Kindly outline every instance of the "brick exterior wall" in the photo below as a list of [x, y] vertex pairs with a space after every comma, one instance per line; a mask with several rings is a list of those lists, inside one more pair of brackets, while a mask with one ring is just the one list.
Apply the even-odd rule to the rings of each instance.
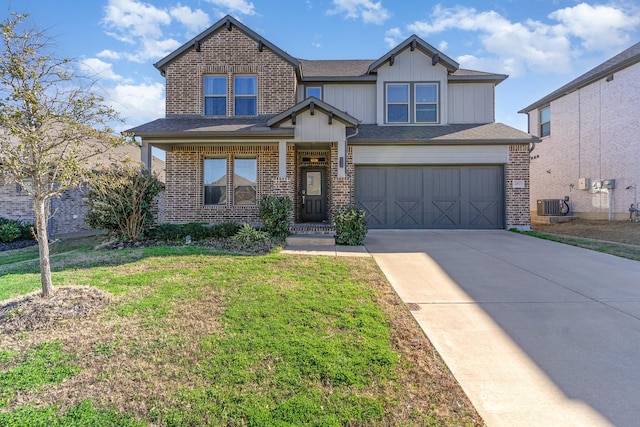
[[[614, 79], [607, 82], [605, 77], [551, 102], [551, 134], [540, 141], [531, 153], [531, 193], [530, 210], [535, 216], [538, 199], [559, 199], [569, 195], [574, 216], [597, 219], [608, 219], [610, 206], [613, 214], [613, 219], [628, 220], [630, 204], [635, 203], [640, 193], [626, 187], [636, 185], [640, 188], [640, 145], [638, 141], [640, 128], [640, 63], [614, 73]], [[589, 178], [593, 181], [616, 179], [615, 190], [582, 190], [578, 188], [579, 178]], [[532, 134], [538, 135], [539, 112], [535, 110], [529, 113], [529, 125]]]
[[[52, 198], [50, 205], [51, 217], [49, 221], [49, 232], [52, 237], [62, 234], [69, 233], [84, 232], [90, 230], [84, 220], [88, 211], [87, 206], [82, 202], [83, 194], [80, 189], [73, 189], [64, 192], [59, 198]], [[21, 192], [16, 184], [2, 185], [5, 183], [0, 181], [0, 217], [35, 223], [35, 216], [33, 208], [33, 201], [22, 190]]]
[[[530, 185], [529, 178], [529, 147], [526, 145], [513, 145], [509, 147], [509, 162], [504, 166], [505, 180], [505, 200], [506, 216], [505, 220], [507, 229], [511, 228], [526, 229], [530, 229], [529, 194]], [[513, 188], [514, 179], [524, 181], [524, 188]]]
[[339, 160], [337, 143], [331, 143], [331, 185], [332, 191], [330, 195], [330, 219], [332, 219], [332, 214], [341, 207], [347, 206], [355, 204], [355, 184], [353, 180], [355, 169], [352, 159], [352, 147], [348, 147], [346, 163], [347, 167], [346, 176], [343, 178], [338, 178], [338, 164]]
[[238, 74], [257, 75], [258, 91], [258, 114], [277, 114], [295, 105], [296, 81], [294, 66], [264, 46], [262, 53], [258, 49], [258, 43], [233, 26], [231, 32], [223, 27], [216, 31], [207, 38], [201, 41], [201, 51], [189, 50], [169, 64], [166, 70], [166, 115], [186, 114], [191, 115], [200, 115], [204, 114], [203, 97], [203, 77], [208, 74], [227, 75], [227, 115], [233, 115], [233, 76]]
[[[277, 144], [272, 145], [202, 146], [186, 146], [176, 147], [166, 155], [167, 179], [164, 195], [165, 212], [164, 220], [171, 223], [204, 222], [212, 223], [230, 221], [255, 225], [261, 224], [258, 218], [258, 204], [249, 206], [244, 205], [234, 206], [232, 182], [234, 158], [257, 158], [257, 203], [266, 194], [293, 196], [294, 181], [295, 150], [293, 146], [287, 147], [287, 178], [278, 178], [279, 157]], [[225, 158], [227, 162], [227, 175], [226, 204], [213, 206], [204, 204], [203, 164], [205, 158]]]

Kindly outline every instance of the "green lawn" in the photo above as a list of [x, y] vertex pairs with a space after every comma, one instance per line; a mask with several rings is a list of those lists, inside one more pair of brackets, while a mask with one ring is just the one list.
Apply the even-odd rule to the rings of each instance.
[[[163, 425], [278, 426], [475, 425], [481, 421], [449, 373], [393, 292], [371, 258], [313, 257], [273, 254], [254, 256], [219, 255], [204, 247], [152, 247], [111, 251], [91, 249], [95, 241], [85, 240], [57, 247], [52, 257], [55, 287], [84, 285], [108, 293], [112, 303], [90, 316], [65, 320], [13, 334], [0, 334], [0, 425]], [[36, 250], [29, 248], [0, 254], [0, 301], [40, 289]], [[403, 334], [420, 344], [413, 344], [424, 354], [408, 353], [411, 346], [397, 344]], [[19, 307], [8, 316], [21, 316]]]

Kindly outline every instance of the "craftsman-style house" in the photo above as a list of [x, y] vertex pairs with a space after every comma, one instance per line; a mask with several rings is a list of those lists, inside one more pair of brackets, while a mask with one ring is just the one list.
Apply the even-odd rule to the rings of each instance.
[[166, 79], [166, 117], [129, 130], [142, 139], [143, 151], [158, 147], [166, 152], [165, 220], [173, 223], [230, 221], [256, 223], [260, 198], [268, 194], [288, 196], [295, 202], [294, 222], [329, 222], [335, 209], [353, 203], [366, 210], [369, 228], [529, 228], [529, 148], [535, 137], [494, 121], [494, 87], [508, 76], [461, 69], [456, 62], [415, 35], [376, 60], [302, 60], [291, 55], [228, 15], [154, 65]]

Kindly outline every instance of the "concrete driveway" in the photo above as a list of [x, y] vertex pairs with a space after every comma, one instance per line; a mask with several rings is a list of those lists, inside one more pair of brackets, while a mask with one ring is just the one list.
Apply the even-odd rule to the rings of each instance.
[[505, 231], [370, 230], [364, 244], [405, 303], [411, 304], [412, 312], [479, 412], [489, 426], [637, 426], [640, 421], [640, 263], [604, 254]]

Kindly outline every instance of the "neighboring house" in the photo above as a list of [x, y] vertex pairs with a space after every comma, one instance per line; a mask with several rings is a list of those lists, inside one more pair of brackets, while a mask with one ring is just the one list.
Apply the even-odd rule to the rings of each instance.
[[529, 228], [529, 147], [536, 139], [530, 135], [494, 121], [494, 87], [508, 76], [461, 69], [455, 61], [414, 35], [375, 60], [303, 60], [292, 56], [228, 15], [154, 65], [166, 79], [166, 117], [128, 130], [141, 138], [144, 152], [156, 147], [166, 151], [165, 221], [174, 223], [235, 221], [257, 224], [259, 199], [268, 194], [287, 196], [295, 202], [294, 222], [328, 223], [338, 207], [355, 204], [366, 210], [369, 228]]
[[562, 198], [569, 195], [574, 215], [594, 219], [629, 219], [629, 209], [632, 204], [636, 205], [638, 199], [637, 188], [640, 182], [640, 42], [624, 51], [520, 111], [528, 115], [530, 132], [542, 138], [531, 153], [531, 209], [534, 214], [537, 210], [538, 200]]
[[[64, 192], [59, 198], [51, 198], [50, 209], [51, 216], [48, 226], [50, 236], [54, 237], [61, 234], [89, 232], [90, 228], [84, 223], [88, 208], [83, 202], [84, 193], [80, 189], [72, 189]], [[32, 199], [23, 192], [18, 184], [6, 184], [0, 171], [0, 217], [31, 222], [35, 222], [35, 217]], [[141, 151], [138, 146], [126, 145], [111, 150], [95, 160], [97, 164], [108, 164], [115, 161], [120, 161], [128, 159], [141, 162]], [[164, 175], [164, 162], [153, 156], [153, 169], [161, 180]], [[163, 205], [162, 195], [158, 201], [160, 209]]]

